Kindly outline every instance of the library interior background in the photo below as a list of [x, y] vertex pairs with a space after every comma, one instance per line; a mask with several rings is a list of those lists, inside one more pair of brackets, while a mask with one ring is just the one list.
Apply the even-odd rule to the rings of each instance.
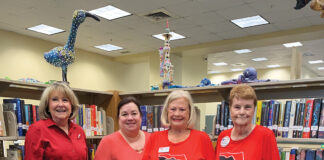
[[[89, 105], [94, 104], [108, 116], [113, 115], [116, 101], [124, 96], [133, 95], [146, 105], [162, 105], [167, 94], [176, 87], [192, 92], [199, 117], [196, 128], [209, 134], [215, 142], [218, 136], [215, 135], [217, 108], [225, 105], [229, 89], [237, 83], [249, 83], [255, 88], [261, 100], [278, 104], [278, 122], [269, 128], [276, 130], [278, 146], [282, 152], [289, 151], [293, 148], [316, 150], [324, 148], [324, 137], [283, 137], [284, 127], [282, 123], [287, 101], [297, 101], [297, 104], [306, 103], [311, 99], [313, 104], [324, 96], [324, 8], [316, 10], [311, 7], [316, 0], [303, 4], [295, 0], [154, 0], [112, 0], [108, 1], [100, 0], [45, 0], [41, 1], [35, 0], [22, 1], [16, 0], [2, 0], [0, 8], [0, 99], [19, 98], [26, 104], [38, 105], [41, 92], [51, 81], [62, 81], [63, 68], [67, 69], [66, 76], [70, 86], [75, 90], [79, 98], [88, 96], [88, 100], [79, 100]], [[4, 135], [0, 141], [5, 149], [17, 142], [23, 145], [23, 135]], [[75, 10], [84, 10], [100, 18], [100, 22], [90, 16], [83, 21], [72, 20]], [[53, 52], [49, 61], [44, 56], [58, 45], [70, 50], [58, 56]], [[89, 131], [89, 143], [98, 144], [101, 137], [97, 138]], [[71, 54], [72, 59], [64, 60], [59, 58], [64, 54]], [[52, 32], [47, 28], [42, 31], [35, 31], [45, 26], [53, 28], [58, 32]], [[109, 131], [101, 125], [107, 131], [100, 134], [107, 134], [117, 129], [116, 122], [111, 123], [116, 125]], [[254, 78], [245, 76], [246, 71], [253, 71]], [[318, 123], [316, 128], [318, 133], [322, 129]], [[55, 62], [55, 57], [60, 59], [63, 63]], [[121, 10], [120, 17], [114, 17]], [[1, 156], [6, 156], [6, 149]], [[113, 13], [107, 12], [113, 9]]]

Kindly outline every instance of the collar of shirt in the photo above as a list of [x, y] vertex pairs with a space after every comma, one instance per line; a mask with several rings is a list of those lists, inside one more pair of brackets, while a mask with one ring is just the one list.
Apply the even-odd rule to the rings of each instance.
[[[45, 122], [45, 126], [48, 127], [54, 126], [58, 127], [57, 124], [52, 120], [54, 119], [49, 118], [44, 121]], [[70, 129], [75, 128], [75, 124], [73, 123], [69, 120], [68, 119], [69, 126], [69, 130], [72, 130]]]

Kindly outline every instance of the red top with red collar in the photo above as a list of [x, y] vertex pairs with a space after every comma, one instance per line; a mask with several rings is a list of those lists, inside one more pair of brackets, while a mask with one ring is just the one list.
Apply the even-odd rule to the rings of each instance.
[[45, 159], [52, 160], [87, 160], [87, 154], [86, 137], [82, 128], [69, 120], [69, 128], [68, 135], [61, 129], [59, 128], [53, 120], [49, 118], [49, 119], [39, 121], [30, 126], [26, 135], [25, 142], [25, 160], [41, 160]]

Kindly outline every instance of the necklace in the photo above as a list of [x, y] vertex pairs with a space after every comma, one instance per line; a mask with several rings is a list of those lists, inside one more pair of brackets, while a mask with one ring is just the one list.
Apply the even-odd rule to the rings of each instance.
[[[142, 133], [140, 130], [137, 136], [133, 138], [129, 137], [125, 135], [124, 135], [122, 131], [120, 131], [120, 132], [122, 136], [131, 148], [137, 152], [137, 153], [141, 153], [143, 151], [144, 147], [144, 143], [142, 143], [141, 138]], [[129, 140], [132, 139], [131, 141]]]

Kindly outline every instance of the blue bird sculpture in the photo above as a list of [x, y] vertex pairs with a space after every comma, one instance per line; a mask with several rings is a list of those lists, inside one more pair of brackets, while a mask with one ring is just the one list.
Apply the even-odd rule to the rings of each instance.
[[63, 81], [67, 83], [67, 69], [68, 65], [73, 63], [75, 59], [74, 45], [75, 43], [78, 28], [81, 23], [83, 23], [86, 18], [87, 17], [91, 17], [98, 21], [100, 21], [100, 19], [96, 16], [84, 10], [77, 10], [73, 12], [72, 25], [70, 31], [70, 32], [67, 43], [63, 46], [65, 47], [59, 46], [54, 48], [48, 52], [44, 53], [44, 57], [48, 63], [49, 63], [57, 67], [61, 67], [62, 69], [62, 73]]

